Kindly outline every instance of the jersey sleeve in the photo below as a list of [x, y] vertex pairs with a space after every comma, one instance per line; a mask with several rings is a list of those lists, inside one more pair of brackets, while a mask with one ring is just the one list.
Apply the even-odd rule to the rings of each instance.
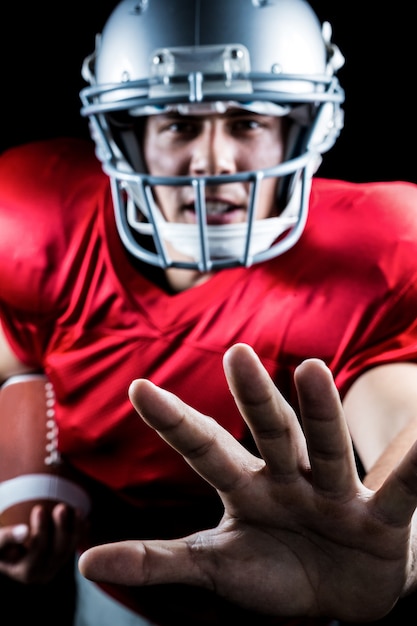
[[[346, 333], [352, 344], [340, 345], [340, 351], [344, 350], [344, 358], [338, 363], [335, 355], [333, 367], [336, 381], [342, 396], [361, 373], [375, 366], [393, 362], [417, 362], [417, 186], [408, 182], [368, 183], [360, 200], [362, 213], [362, 225], [365, 235], [352, 236], [351, 251], [352, 271], [355, 265], [362, 268], [362, 280], [356, 283], [373, 294], [364, 310], [357, 308], [357, 318], [350, 321], [355, 332]], [[367, 220], [378, 220], [371, 228], [367, 227]], [[358, 293], [357, 298], [367, 302], [363, 294]], [[361, 228], [361, 224], [356, 223], [356, 229]]]
[[0, 315], [5, 333], [13, 350], [22, 361], [31, 365], [39, 365], [54, 321], [68, 305], [68, 283], [77, 266], [71, 267], [72, 260], [76, 255], [77, 246], [87, 245], [88, 231], [94, 218], [97, 190], [104, 187], [99, 185], [101, 171], [88, 142], [70, 139], [39, 142], [13, 148], [0, 155]]

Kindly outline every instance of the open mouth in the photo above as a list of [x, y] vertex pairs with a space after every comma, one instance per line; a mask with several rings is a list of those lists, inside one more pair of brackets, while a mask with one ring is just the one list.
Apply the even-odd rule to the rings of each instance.
[[[242, 222], [246, 220], [246, 209], [242, 206], [223, 201], [218, 201], [206, 200], [206, 206], [207, 224], [212, 225], [220, 224], [237, 223]], [[194, 202], [193, 203], [184, 207], [183, 213], [188, 223], [196, 223], [196, 215]]]

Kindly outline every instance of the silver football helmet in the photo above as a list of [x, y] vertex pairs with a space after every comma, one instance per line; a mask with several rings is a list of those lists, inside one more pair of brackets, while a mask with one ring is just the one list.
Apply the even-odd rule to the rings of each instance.
[[[131, 254], [143, 261], [164, 268], [175, 267], [205, 271], [237, 266], [248, 266], [282, 254], [297, 242], [303, 231], [307, 216], [311, 179], [320, 163], [321, 155], [332, 147], [343, 126], [343, 91], [335, 74], [345, 61], [339, 50], [331, 41], [331, 26], [326, 22], [322, 25], [306, 0], [122, 0], [115, 8], [96, 41], [96, 51], [84, 60], [83, 76], [90, 85], [81, 91], [82, 115], [88, 117], [97, 155], [111, 181], [117, 227], [122, 241]], [[187, 114], [226, 110], [229, 106], [246, 108], [256, 113], [289, 117], [290, 127], [285, 160], [270, 168], [213, 176], [151, 176], [144, 165], [139, 129], [144, 117], [172, 110]], [[249, 184], [251, 190], [246, 222], [239, 224], [207, 225], [206, 187], [235, 182]], [[196, 224], [171, 223], [165, 219], [155, 200], [154, 186], [173, 186], [186, 185], [194, 190]], [[271, 177], [277, 179], [277, 201], [281, 213], [276, 217], [257, 219], [257, 195], [263, 179]], [[185, 253], [186, 260], [178, 260], [167, 249]]]

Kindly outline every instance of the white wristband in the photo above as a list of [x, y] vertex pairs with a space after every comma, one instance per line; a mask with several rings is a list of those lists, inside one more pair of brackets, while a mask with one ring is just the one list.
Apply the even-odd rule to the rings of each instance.
[[26, 474], [0, 483], [0, 515], [7, 509], [16, 504], [27, 501], [45, 499], [65, 503], [80, 511], [84, 517], [90, 512], [90, 500], [87, 494], [83, 489], [73, 482], [65, 478], [43, 474]]

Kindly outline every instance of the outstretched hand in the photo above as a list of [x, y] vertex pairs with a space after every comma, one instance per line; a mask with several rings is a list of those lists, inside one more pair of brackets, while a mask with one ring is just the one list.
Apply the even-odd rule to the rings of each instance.
[[224, 516], [218, 526], [181, 539], [169, 540], [126, 541], [91, 548], [80, 557], [79, 568], [85, 577], [98, 581], [140, 586], [167, 583], [183, 583], [204, 587], [247, 608], [279, 616], [328, 616], [348, 621], [376, 620], [389, 612], [409, 582], [412, 555], [409, 543], [412, 516], [417, 505], [417, 446], [414, 446], [377, 492], [366, 489], [358, 477], [350, 438], [341, 403], [330, 372], [320, 360], [305, 360], [295, 371], [295, 382], [299, 399], [302, 429], [294, 412], [278, 391], [252, 349], [238, 343], [225, 354], [224, 365], [227, 381], [237, 404], [252, 433], [262, 458], [258, 458], [246, 450], [214, 420], [199, 413], [171, 394], [144, 380], [134, 380], [130, 389], [131, 400], [142, 419], [158, 432], [200, 475], [217, 489], [225, 508]]

